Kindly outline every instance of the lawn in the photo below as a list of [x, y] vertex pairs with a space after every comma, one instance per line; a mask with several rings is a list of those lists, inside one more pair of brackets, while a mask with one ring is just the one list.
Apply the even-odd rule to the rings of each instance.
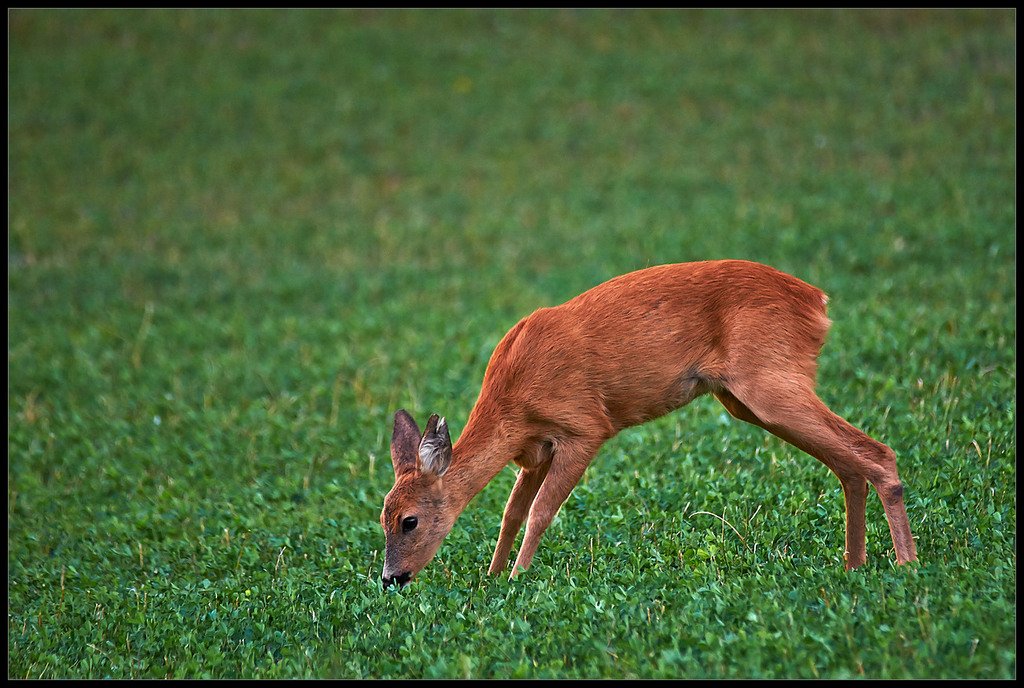
[[[1016, 677], [1016, 11], [915, 12], [595, 11], [62, 11], [9, 11], [8, 448], [8, 675], [12, 677], [584, 677]], [[394, 479], [388, 445], [395, 410], [445, 414], [457, 439], [476, 397], [490, 352], [516, 320], [619, 274], [655, 264], [730, 257], [765, 262], [825, 289], [834, 323], [820, 361], [819, 394], [835, 411], [896, 450], [920, 563], [897, 567], [880, 501], [868, 496], [868, 564], [843, 571], [843, 500], [838, 480], [818, 462], [761, 430], [734, 420], [710, 397], [607, 442], [545, 536], [530, 571], [511, 582], [485, 574], [515, 471], [508, 467], [469, 505], [435, 559], [409, 588], [382, 592], [381, 504]]]

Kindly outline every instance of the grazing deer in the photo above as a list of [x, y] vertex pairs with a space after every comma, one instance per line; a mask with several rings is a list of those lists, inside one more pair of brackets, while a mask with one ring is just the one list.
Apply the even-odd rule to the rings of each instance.
[[382, 583], [406, 585], [432, 558], [467, 503], [512, 460], [521, 468], [507, 503], [489, 572], [496, 575], [505, 569], [514, 540], [525, 519], [527, 529], [510, 578], [529, 567], [541, 537], [602, 444], [623, 429], [657, 418], [710, 391], [734, 417], [761, 427], [820, 460], [840, 478], [846, 504], [845, 568], [851, 569], [865, 563], [865, 508], [869, 482], [879, 494], [887, 517], [898, 564], [917, 559], [893, 450], [862, 432], [831, 411], [815, 394], [816, 361], [830, 323], [826, 313], [827, 298], [821, 290], [768, 266], [742, 260], [721, 260], [657, 266], [623, 275], [595, 287], [560, 306], [539, 309], [516, 324], [498, 344], [486, 368], [481, 393], [454, 448], [444, 419], [432, 414], [422, 434], [406, 410], [396, 412], [391, 447], [396, 482], [385, 499], [381, 519], [386, 539]]

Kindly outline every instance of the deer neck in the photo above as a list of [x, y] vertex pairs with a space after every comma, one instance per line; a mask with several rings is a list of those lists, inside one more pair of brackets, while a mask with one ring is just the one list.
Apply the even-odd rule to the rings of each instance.
[[452, 449], [452, 462], [443, 479], [447, 483], [450, 505], [460, 513], [468, 504], [508, 463], [516, 458], [521, 448], [519, 438], [509, 432], [510, 424], [492, 420], [497, 414], [478, 413], [475, 408], [464, 430]]

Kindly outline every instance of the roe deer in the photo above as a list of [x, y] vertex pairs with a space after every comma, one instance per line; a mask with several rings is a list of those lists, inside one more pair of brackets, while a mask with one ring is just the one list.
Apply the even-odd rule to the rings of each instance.
[[869, 482], [881, 497], [899, 564], [917, 559], [893, 450], [865, 434], [831, 411], [815, 394], [817, 358], [830, 323], [826, 313], [827, 298], [821, 290], [774, 268], [742, 260], [720, 260], [656, 266], [616, 277], [556, 307], [541, 308], [519, 322], [504, 336], [489, 360], [479, 397], [454, 448], [444, 419], [432, 414], [422, 435], [412, 417], [403, 410], [396, 412], [391, 447], [396, 482], [384, 501], [381, 522], [386, 538], [382, 582], [404, 585], [431, 560], [467, 503], [512, 460], [521, 468], [507, 503], [489, 572], [496, 575], [505, 569], [513, 542], [525, 519], [527, 529], [510, 578], [529, 567], [542, 535], [602, 444], [621, 430], [661, 416], [709, 392], [734, 416], [763, 428], [821, 461], [839, 477], [846, 502], [845, 566], [848, 570], [865, 563], [865, 508]]

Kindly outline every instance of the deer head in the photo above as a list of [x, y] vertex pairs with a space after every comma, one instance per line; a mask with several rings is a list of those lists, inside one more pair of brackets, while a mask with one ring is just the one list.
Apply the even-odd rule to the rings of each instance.
[[385, 498], [380, 520], [385, 536], [385, 553], [382, 580], [384, 589], [395, 582], [403, 587], [432, 559], [443, 540], [451, 529], [459, 512], [447, 505], [443, 476], [452, 460], [452, 445], [446, 422], [435, 414], [430, 416], [422, 436], [413, 418], [404, 409], [396, 412], [391, 447], [391, 453], [395, 474], [395, 484]]

